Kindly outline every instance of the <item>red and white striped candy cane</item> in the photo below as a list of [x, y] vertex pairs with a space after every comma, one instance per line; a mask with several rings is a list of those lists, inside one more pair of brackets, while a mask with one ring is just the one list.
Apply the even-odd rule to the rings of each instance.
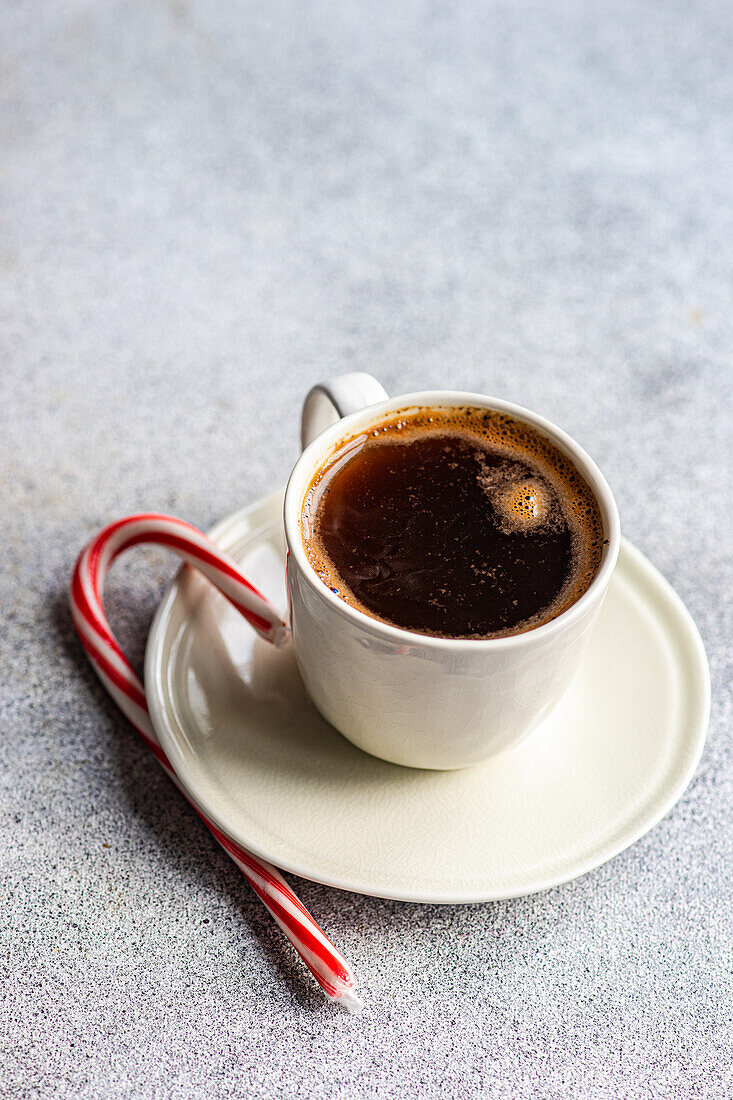
[[[166, 546], [201, 572], [216, 586], [263, 638], [278, 646], [289, 640], [289, 628], [266, 598], [243, 577], [236, 564], [200, 531], [179, 519], [159, 514], [138, 514], [113, 522], [98, 533], [80, 554], [73, 573], [70, 592], [71, 611], [78, 635], [99, 678], [177, 786], [183, 789], [154, 732], [149, 716], [143, 685], [128, 662], [111, 630], [101, 601], [106, 574], [117, 556], [130, 547], [144, 543]], [[219, 830], [189, 799], [194, 810], [234, 861], [330, 999], [355, 1012], [363, 1006], [355, 992], [356, 978], [348, 963], [329, 940], [274, 866], [251, 855]]]

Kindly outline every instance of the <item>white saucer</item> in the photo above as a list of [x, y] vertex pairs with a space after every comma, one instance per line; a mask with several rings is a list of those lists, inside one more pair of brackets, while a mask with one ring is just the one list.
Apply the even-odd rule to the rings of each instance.
[[[184, 566], [160, 606], [150, 634], [146, 658], [146, 690], [155, 731], [187, 791], [212, 820], [244, 847], [295, 874], [353, 891], [411, 901], [457, 903], [494, 900], [531, 893], [571, 879], [603, 863], [643, 835], [671, 809], [691, 779], [703, 747], [709, 713], [709, 674], [702, 642], [688, 612], [668, 584], [639, 552], [625, 542], [606, 602], [579, 674], [555, 711], [522, 745], [484, 764], [453, 773], [412, 770], [383, 762], [357, 750], [320, 717], [304, 691], [290, 647], [278, 651], [259, 639], [231, 606], [198, 574]], [[210, 534], [242, 565], [244, 573], [283, 610], [285, 603], [281, 494], [275, 494], [221, 522]]]

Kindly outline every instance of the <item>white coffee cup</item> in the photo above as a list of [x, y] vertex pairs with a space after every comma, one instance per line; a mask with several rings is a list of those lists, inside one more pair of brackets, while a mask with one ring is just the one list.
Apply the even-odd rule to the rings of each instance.
[[[511, 403], [476, 394], [444, 390], [413, 393], [390, 399], [372, 376], [355, 372], [314, 386], [305, 399], [302, 423], [303, 450], [287, 485], [284, 509], [291, 624], [296, 657], [307, 690], [322, 715], [360, 749], [394, 763], [428, 769], [452, 769], [474, 764], [517, 744], [543, 720], [559, 700], [573, 678], [608, 589], [620, 546], [620, 527], [616, 503], [599, 468], [568, 435], [538, 415]], [[413, 408], [471, 406], [500, 411], [533, 426], [571, 460], [593, 491], [601, 512], [605, 543], [601, 565], [589, 587], [576, 602], [550, 622], [518, 635], [486, 640], [437, 638], [402, 629], [375, 619], [350, 606], [324, 584], [310, 564], [304, 546], [301, 524], [302, 502], [317, 472], [340, 441], [375, 425], [393, 412]]]

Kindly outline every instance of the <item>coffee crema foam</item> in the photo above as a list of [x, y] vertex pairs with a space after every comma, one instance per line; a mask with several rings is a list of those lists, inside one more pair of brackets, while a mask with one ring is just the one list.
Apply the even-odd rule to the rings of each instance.
[[[604, 535], [599, 506], [590, 488], [570, 459], [537, 429], [505, 413], [474, 407], [404, 409], [368, 428], [338, 442], [317, 471], [304, 496], [301, 511], [302, 538], [309, 562], [323, 583], [348, 604], [371, 617], [419, 633], [441, 637], [470, 637], [478, 640], [524, 633], [555, 618], [577, 601], [589, 587], [602, 562]], [[472, 462], [495, 529], [507, 536], [519, 536], [528, 540], [551, 540], [569, 536], [570, 563], [560, 587], [546, 604], [514, 623], [477, 633], [472, 629], [459, 633], [431, 625], [429, 614], [420, 626], [407, 626], [382, 608], [378, 611], [363, 601], [340, 573], [327, 547], [323, 525], [324, 503], [343, 471], [355, 457], [386, 445], [442, 440]], [[450, 592], [440, 588], [432, 599], [438, 606], [443, 600], [450, 618]], [[483, 573], [493, 573], [484, 561]], [[487, 583], [480, 575], [476, 585]], [[514, 543], [522, 549], [522, 538]]]

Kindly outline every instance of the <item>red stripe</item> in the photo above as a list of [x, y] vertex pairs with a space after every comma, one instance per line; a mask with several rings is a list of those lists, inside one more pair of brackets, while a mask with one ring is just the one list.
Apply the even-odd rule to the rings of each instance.
[[[309, 923], [315, 925], [328, 943], [322, 943], [309, 929], [298, 922], [294, 916], [244, 872], [250, 885], [269, 909], [276, 913], [289, 930], [342, 981], [350, 985], [351, 977], [347, 968], [335, 953], [335, 949], [328, 938], [312, 917], [288, 887], [272, 876], [268, 869], [232, 841], [191, 802], [192, 807], [200, 819], [229, 854], [234, 854], [277, 891], [288, 899], [293, 901]], [[301, 957], [322, 986], [334, 995], [338, 991], [321, 977], [304, 956]]]
[[[292, 915], [275, 899], [270, 896], [255, 882], [248, 879], [252, 888], [266, 905], [304, 946], [322, 962], [336, 977], [350, 984], [350, 976], [341, 966], [335, 967], [333, 958], [315, 936], [306, 928], [298, 924], [294, 925]], [[309, 960], [299, 951], [300, 956], [322, 986], [335, 994], [337, 989], [325, 979]], [[298, 951], [298, 944], [293, 945]]]
[[[242, 849], [194, 806], [196, 812], [225, 850], [235, 855], [276, 890], [292, 901], [309, 922], [316, 924], [311, 915], [289, 888], [273, 876], [268, 869], [247, 852]], [[316, 946], [307, 945], [315, 954], [327, 961], [331, 969], [348, 981], [349, 975], [337, 955], [328, 953], [330, 948], [335, 954], [336, 949], [317, 923], [316, 926], [327, 941], [328, 947], [306, 930], [305, 935], [301, 935], [302, 926], [294, 921], [293, 915], [283, 909], [283, 919], [304, 941], [307, 935]], [[252, 883], [254, 889], [256, 884]]]
[[[132, 546], [145, 542], [158, 544], [182, 551], [223, 573], [244, 587], [264, 602], [269, 602], [255, 588], [218, 556], [189, 542], [178, 535], [157, 532], [132, 535], [115, 551], [115, 557]], [[222, 593], [245, 618], [260, 631], [270, 634], [274, 625], [267, 619], [241, 604], [234, 598], [223, 592]]]
[[121, 529], [134, 523], [148, 522], [152, 523], [167, 522], [174, 523], [187, 530], [202, 534], [196, 528], [177, 517], [159, 513], [136, 513], [121, 518], [108, 524], [95, 536], [95, 540], [109, 538]]
[[[92, 644], [77, 630], [79, 638], [90, 659], [111, 682], [148, 715], [148, 710], [145, 697], [141, 695], [134, 685], [127, 682], [121, 675]], [[128, 714], [126, 716], [146, 745], [159, 761], [165, 767], [173, 774], [175, 774], [163, 750], [158, 743], [151, 739], [147, 733], [138, 726], [132, 717]]]
[[[162, 748], [157, 742], [150, 738], [146, 732], [138, 726], [130, 714], [126, 714], [125, 716], [148, 748], [156, 758], [171, 775], [175, 774]], [[102, 667], [103, 661], [95, 651], [88, 647], [86, 640], [82, 638], [81, 640], [93, 664], [99, 664], [102, 676], [112, 679], [106, 669]], [[124, 691], [123, 685], [117, 684], [120, 689]], [[148, 708], [144, 708], [146, 713]]]
[[267, 868], [256, 862], [250, 854], [228, 838], [224, 837], [221, 841], [228, 851], [265, 878], [267, 882], [275, 888], [280, 890], [303, 915], [309, 920], [314, 919], [296, 895], [290, 889], [287, 885], [283, 886], [280, 880], [271, 875]]
[[[243, 578], [231, 570], [207, 551], [202, 551], [177, 536], [160, 533], [143, 535], [139, 533], [132, 536], [115, 551], [115, 557], [126, 549], [142, 542], [154, 542], [187, 552], [198, 559], [213, 565], [243, 584], [254, 593], [264, 600], [260, 593]], [[126, 664], [126, 659], [116, 639], [109, 629], [106, 620], [98, 615], [91, 606], [83, 588], [82, 580], [81, 555], [72, 578], [72, 588], [81, 613], [88, 623]], [[99, 586], [99, 558], [109, 539], [99, 536], [89, 548], [89, 563], [88, 568], [93, 589], [100, 603]], [[250, 609], [242, 606], [238, 601], [222, 593], [235, 608], [257, 629], [267, 634], [271, 633], [273, 626], [269, 621]], [[119, 530], [121, 521], [114, 525]]]
[[170, 776], [171, 777], [176, 776], [163, 750], [158, 743], [153, 740], [128, 716], [126, 716], [146, 746], [152, 753]]
[[234, 566], [229, 564], [223, 556], [223, 552], [198, 529], [175, 517], [160, 515], [142, 516], [129, 517], [106, 528], [102, 534], [109, 535], [124, 526], [143, 521], [151, 521], [174, 524], [198, 538], [203, 537], [212, 549], [202, 548], [190, 543], [184, 535], [176, 536], [168, 532], [155, 532], [151, 534], [134, 536], [115, 552], [115, 555], [128, 546], [144, 538], [154, 538], [161, 541], [177, 538], [185, 542], [187, 547], [229, 576], [243, 585], [254, 594], [267, 602], [264, 597]]
[[72, 577], [72, 586], [71, 590], [78, 610], [87, 623], [114, 652], [127, 664], [127, 660], [116, 639], [110, 630], [105, 618], [100, 616], [92, 607], [85, 593], [82, 582], [82, 570], [78, 562]]
[[215, 837], [228, 852], [234, 855], [262, 877], [274, 888], [282, 892], [300, 911], [309, 921], [313, 920], [312, 916], [288, 886], [272, 875], [268, 868], [255, 859], [250, 853], [243, 849], [224, 833], [212, 822], [207, 819], [197, 810], [201, 818], [207, 825]]
[[204, 537], [213, 550], [202, 549], [187, 540], [184, 535], [179, 536], [157, 531], [137, 534], [130, 537], [114, 551], [114, 557], [129, 547], [143, 541], [155, 541], [164, 545], [181, 546], [209, 564], [213, 565], [267, 603], [266, 598], [233, 566], [222, 557], [223, 552], [195, 527], [175, 517], [162, 514], [141, 513], [133, 515], [111, 523], [101, 531], [89, 545], [90, 564], [96, 577], [98, 569], [97, 561], [101, 553], [113, 535], [125, 527], [140, 523], [156, 524], [161, 523], [174, 524], [186, 532], [198, 538]]
[[110, 681], [142, 710], [148, 713], [145, 697], [140, 691], [135, 684], [129, 682], [81, 632], [77, 631], [81, 642], [90, 658], [100, 667]]
[[[290, 931], [317, 957], [322, 961], [335, 976], [347, 984], [351, 984], [351, 977], [347, 968], [335, 953], [335, 949], [328, 938], [312, 917], [288, 887], [272, 876], [268, 869], [232, 841], [191, 802], [191, 806], [202, 821], [229, 854], [234, 854], [277, 891], [289, 900], [293, 900], [308, 922], [316, 926], [326, 941], [326, 945], [308, 929], [298, 922], [295, 917], [244, 872], [250, 885], [268, 908], [275, 912]], [[321, 985], [334, 994], [338, 991], [316, 972], [306, 958], [301, 956]]]
[[105, 547], [109, 536], [106, 529], [97, 535], [87, 548], [88, 560], [88, 576], [94, 592], [97, 601], [102, 607], [102, 599], [99, 585], [101, 579], [102, 583], [106, 574], [102, 575], [99, 561], [102, 551]]
[[[292, 925], [287, 919], [289, 914], [253, 880], [245, 874], [247, 880], [250, 886], [273, 916], [277, 915], [296, 938], [305, 939], [300, 934], [300, 928], [294, 932]], [[292, 945], [317, 982], [330, 996], [335, 997], [339, 992], [336, 986], [325, 977], [303, 953], [300, 949], [298, 944], [291, 939]], [[353, 984], [350, 975], [344, 973], [343, 982], [349, 987]], [[326, 963], [329, 970], [334, 970], [329, 959]]]
[[157, 742], [153, 741], [150, 737], [133, 722], [132, 723], [134, 727], [148, 748], [163, 766], [168, 771], [173, 775], [175, 774], [163, 750]]

